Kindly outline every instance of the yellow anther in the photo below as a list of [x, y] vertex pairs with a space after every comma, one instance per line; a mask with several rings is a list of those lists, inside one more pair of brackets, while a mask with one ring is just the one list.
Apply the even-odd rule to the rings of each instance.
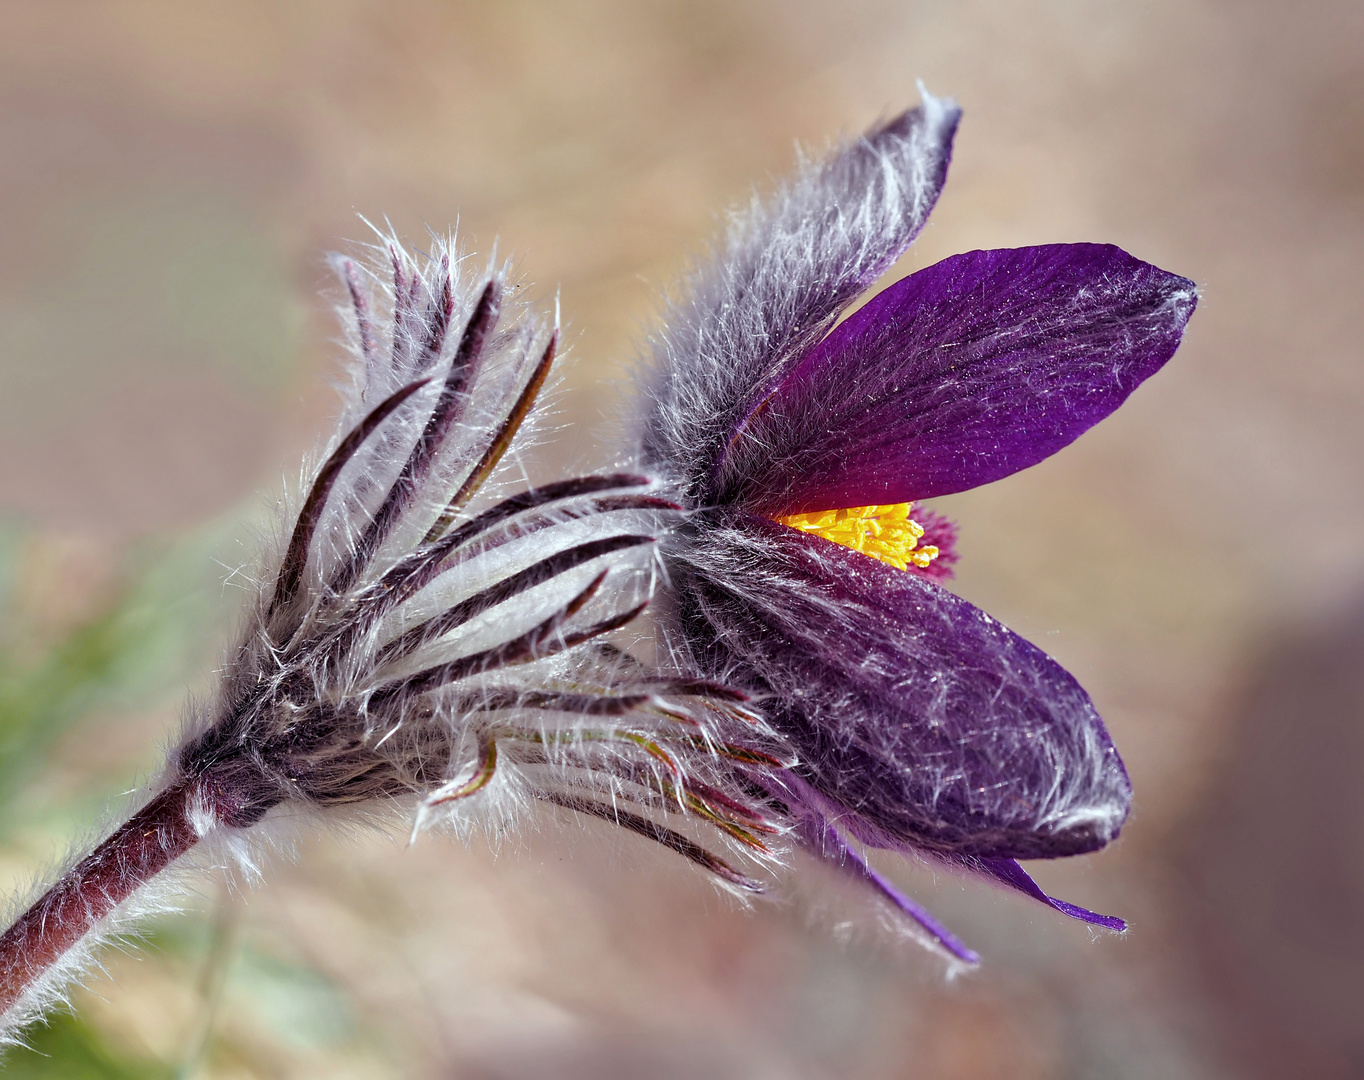
[[779, 523], [842, 545], [902, 570], [907, 570], [909, 563], [924, 569], [939, 555], [939, 548], [930, 545], [919, 548], [918, 542], [924, 534], [924, 528], [909, 517], [913, 503], [901, 503], [892, 505], [868, 506], [794, 515], [778, 518]]

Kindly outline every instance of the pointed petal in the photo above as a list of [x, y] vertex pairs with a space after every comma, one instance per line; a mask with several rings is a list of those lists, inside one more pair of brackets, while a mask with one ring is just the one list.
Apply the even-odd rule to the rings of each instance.
[[[874, 869], [853, 844], [849, 843], [815, 806], [801, 802], [800, 809], [805, 816], [798, 832], [802, 847], [847, 874], [870, 886], [916, 926], [917, 931], [928, 938], [927, 943], [942, 950], [959, 962], [973, 966], [980, 963], [980, 956], [934, 917], [928, 909], [903, 892], [887, 878]], [[790, 793], [800, 800], [799, 792], [793, 789]]]
[[894, 284], [848, 318], [792, 369], [745, 426], [731, 460], [745, 479], [733, 498], [769, 515], [908, 501], [970, 489], [1028, 467], [1056, 452], [1113, 411], [1173, 354], [1196, 304], [1195, 283], [1144, 263], [1111, 245], [1069, 244], [974, 252], [951, 257]]
[[995, 858], [1045, 858], [1095, 851], [1116, 836], [1128, 812], [1131, 791], [1126, 772], [1088, 696], [1061, 666], [983, 612], [919, 575], [899, 571], [833, 543], [743, 512], [714, 513], [700, 539], [671, 570], [681, 596], [682, 625], [702, 664], [732, 683], [751, 678], [769, 723], [792, 742], [802, 761], [798, 769], [818, 792], [850, 813], [839, 821], [861, 841], [891, 847], [905, 844], [946, 854]]
[[967, 865], [979, 870], [996, 881], [1022, 892], [1075, 919], [1107, 928], [1121, 933], [1126, 931], [1127, 923], [1119, 917], [1103, 915], [1052, 897], [1044, 892], [1018, 862], [1011, 859], [984, 858], [968, 861]]
[[959, 113], [955, 103], [925, 94], [923, 104], [837, 151], [819, 164], [808, 166], [768, 201], [757, 202], [735, 219], [729, 235], [712, 261], [695, 271], [665, 315], [666, 332], [655, 342], [656, 384], [649, 388], [650, 410], [643, 436], [646, 462], [667, 466], [695, 502], [711, 502], [727, 483], [722, 459], [734, 429], [788, 367], [826, 334], [841, 311], [856, 298], [900, 255], [921, 229], [943, 185]]

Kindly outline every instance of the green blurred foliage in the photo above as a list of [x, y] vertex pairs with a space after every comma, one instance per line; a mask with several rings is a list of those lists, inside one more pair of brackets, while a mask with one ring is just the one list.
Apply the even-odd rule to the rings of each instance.
[[255, 948], [244, 948], [235, 964], [228, 993], [230, 1003], [254, 1014], [254, 1018], [271, 1037], [293, 1049], [304, 1050], [333, 1047], [346, 1041], [354, 1030], [351, 1003], [334, 982], [310, 966], [286, 960]]
[[[25, 609], [19, 580], [40, 537], [15, 524], [0, 528], [0, 845], [32, 860], [39, 839], [63, 843], [70, 830], [87, 828], [137, 773], [154, 767], [160, 747], [150, 742], [130, 759], [127, 751], [100, 756], [102, 774], [81, 785], [77, 799], [48, 791], [45, 782], [65, 740], [79, 735], [100, 742], [107, 725], [165, 705], [204, 677], [232, 622], [238, 596], [222, 579], [243, 530], [236, 518], [173, 544], [147, 545], [130, 555], [104, 603], [55, 635], [38, 633], [39, 614]], [[236, 913], [221, 908], [160, 919], [148, 927], [137, 948], [141, 961], [198, 999], [201, 1019], [220, 994], [223, 1018], [196, 1051], [188, 1031], [179, 1055], [204, 1056], [195, 1064], [155, 1059], [124, 1031], [113, 1038], [81, 1013], [55, 1015], [28, 1034], [30, 1048], [9, 1051], [0, 1063], [3, 1077], [132, 1080], [213, 1075], [215, 1063], [227, 1065], [234, 1074], [272, 1074], [271, 1062], [342, 1050], [354, 1040], [352, 1006], [344, 989], [280, 943], [255, 935], [240, 939]]]
[[[137, 552], [114, 590], [112, 599], [34, 653], [34, 614], [15, 605], [15, 576], [21, 572], [28, 534], [14, 526], [0, 531], [0, 811], [7, 807], [25, 787], [41, 777], [54, 744], [93, 710], [125, 712], [153, 707], [179, 691], [197, 661], [203, 660], [222, 621], [208, 569], [214, 569], [204, 538]], [[0, 842], [4, 842], [16, 821], [8, 813], [0, 827]], [[111, 768], [126, 768], [128, 762], [110, 761]]]
[[102, 1035], [76, 1016], [58, 1013], [44, 1026], [35, 1028], [28, 1036], [30, 1048], [8, 1054], [3, 1063], [3, 1074], [7, 1080], [160, 1080], [169, 1080], [177, 1074], [175, 1069], [161, 1062], [134, 1059], [110, 1047]]
[[[164, 550], [145, 550], [132, 559], [133, 566], [114, 587], [112, 600], [35, 650], [33, 639], [35, 613], [23, 610], [16, 587], [33, 534], [17, 525], [0, 528], [0, 845], [21, 842], [16, 832], [30, 821], [30, 814], [12, 809], [19, 797], [42, 783], [54, 746], [94, 709], [123, 710], [156, 703], [183, 677], [192, 658], [203, 652], [206, 608], [213, 606], [190, 567], [208, 562], [202, 541]], [[28, 1033], [29, 1049], [9, 1051], [0, 1067], [5, 1077], [92, 1078], [152, 1080], [175, 1075], [166, 1063], [128, 1057], [81, 1017], [62, 1013]], [[126, 788], [128, 762], [113, 760], [108, 763]], [[102, 802], [116, 791], [95, 783], [89, 796]]]

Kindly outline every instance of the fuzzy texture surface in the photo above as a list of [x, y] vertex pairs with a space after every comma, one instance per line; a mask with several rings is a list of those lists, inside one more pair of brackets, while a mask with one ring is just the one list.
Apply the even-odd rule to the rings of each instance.
[[709, 665], [718, 667], [737, 654], [774, 696], [763, 701], [764, 714], [800, 748], [800, 772], [847, 813], [844, 824], [863, 841], [881, 838], [858, 822], [924, 850], [1001, 858], [1052, 858], [1096, 849], [1117, 833], [1132, 792], [1125, 771], [1087, 695], [1059, 665], [991, 617], [920, 575], [894, 569], [831, 542], [813, 538], [740, 510], [703, 528], [687, 564], [706, 567], [678, 577], [688, 640]]
[[729, 440], [720, 472], [733, 478], [716, 501], [741, 504], [773, 517], [816, 509], [914, 501], [964, 491], [1002, 478], [1049, 457], [1120, 406], [1132, 391], [1173, 355], [1194, 300], [1189, 282], [1140, 261], [1111, 245], [1061, 244], [1015, 250], [977, 251], [951, 257], [901, 280], [875, 296], [793, 365]]
[[[177, 776], [218, 785], [225, 824], [244, 827], [285, 800], [322, 806], [418, 795], [423, 823], [466, 816], [495, 831], [536, 801], [565, 805], [604, 798], [660, 807], [685, 778], [733, 788], [725, 763], [749, 755], [766, 762], [753, 721], [726, 688], [649, 670], [601, 641], [638, 614], [653, 588], [652, 528], [673, 505], [636, 474], [577, 477], [498, 498], [479, 492], [533, 405], [554, 354], [557, 334], [532, 308], [506, 303], [505, 270], [470, 273], [452, 244], [442, 243], [421, 262], [392, 241], [380, 248], [388, 265], [338, 264], [349, 294], [344, 309], [359, 372], [345, 419], [305, 498], [274, 575], [262, 575], [263, 586], [218, 694], [172, 759]], [[694, 856], [737, 886], [748, 880], [715, 857]]]
[[644, 610], [658, 577], [654, 537], [679, 508], [645, 475], [584, 475], [517, 492], [492, 480], [546, 383], [557, 345], [557, 326], [516, 297], [505, 267], [474, 268], [448, 238], [420, 257], [385, 235], [362, 262], [338, 257], [352, 377], [340, 425], [317, 464], [304, 470], [297, 503], [254, 572], [257, 584], [213, 698], [192, 707], [183, 734], [135, 813], [20, 906], [0, 941], [0, 1042], [54, 1003], [94, 957], [98, 940], [158, 906], [172, 880], [166, 871], [202, 843], [231, 850], [266, 827], [273, 811], [334, 813], [345, 806], [372, 820], [415, 809], [414, 829], [435, 825], [499, 835], [536, 807], [604, 819], [672, 849], [739, 895], [760, 890], [757, 874], [779, 859], [788, 821], [754, 778], [791, 764], [790, 751], [733, 690], [680, 669], [654, 670], [608, 639]]
[[956, 556], [952, 524], [930, 511], [923, 514], [923, 544], [940, 545], [942, 562], [899, 569], [775, 519], [842, 510], [860, 518], [1001, 479], [1058, 451], [1108, 414], [1173, 355], [1197, 300], [1194, 284], [1107, 245], [1075, 244], [963, 253], [886, 288], [835, 328], [834, 320], [917, 235], [945, 180], [958, 109], [925, 93], [923, 104], [813, 164], [735, 221], [713, 259], [689, 275], [666, 310], [644, 386], [642, 466], [663, 475], [691, 514], [664, 547], [675, 603], [668, 630], [691, 661], [753, 690], [765, 715], [801, 757], [782, 795], [800, 817], [803, 842], [823, 857], [849, 864], [959, 961], [972, 955], [871, 870], [849, 842], [917, 852], [1021, 891], [1077, 918], [1119, 929], [1122, 922], [1045, 897], [1014, 859], [1059, 857], [1097, 850], [1118, 835], [1132, 800], [1128, 776], [1093, 704], [1073, 678], [1041, 651], [941, 586]]
[[805, 163], [794, 179], [768, 199], [754, 198], [746, 212], [732, 216], [729, 233], [712, 260], [696, 268], [683, 283], [677, 300], [664, 314], [651, 367], [643, 450], [646, 461], [671, 471], [689, 506], [714, 503], [736, 481], [722, 465], [723, 452], [740, 424], [783, 377], [787, 366], [823, 338], [839, 315], [900, 256], [923, 227], [945, 181], [959, 110], [952, 101], [925, 96], [924, 104], [884, 124], [820, 163]]

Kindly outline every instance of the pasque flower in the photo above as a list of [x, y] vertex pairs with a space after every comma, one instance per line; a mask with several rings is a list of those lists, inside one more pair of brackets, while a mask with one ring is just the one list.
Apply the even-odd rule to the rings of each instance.
[[559, 331], [515, 294], [503, 267], [476, 274], [448, 240], [420, 260], [386, 237], [370, 263], [336, 260], [346, 295], [341, 312], [354, 364], [345, 413], [323, 459], [305, 471], [301, 497], [260, 562], [241, 633], [211, 699], [191, 707], [184, 732], [133, 814], [87, 853], [79, 853], [0, 935], [0, 1043], [52, 1002], [87, 965], [99, 939], [155, 907], [173, 868], [206, 850], [209, 866], [232, 854], [250, 870], [250, 841], [302, 812], [416, 810], [416, 823], [499, 831], [533, 805], [548, 805], [607, 820], [668, 846], [739, 892], [758, 889], [757, 881], [690, 835], [698, 831], [761, 867], [785, 825], [752, 782], [790, 757], [731, 689], [681, 672], [653, 670], [605, 638], [641, 613], [655, 579], [653, 533], [676, 507], [639, 474], [579, 476], [509, 494], [488, 483], [532, 409], [554, 358]]
[[1044, 653], [941, 585], [955, 559], [953, 526], [914, 502], [978, 487], [1038, 463], [1113, 411], [1173, 354], [1196, 303], [1195, 285], [1107, 245], [1065, 244], [958, 254], [895, 283], [837, 322], [919, 233], [943, 186], [960, 110], [925, 93], [922, 104], [802, 170], [773, 196], [735, 217], [719, 252], [686, 280], [656, 337], [641, 444], [643, 466], [664, 476], [691, 516], [666, 544], [665, 559], [675, 600], [667, 628], [701, 670], [754, 690], [766, 719], [793, 744], [800, 761], [773, 793], [801, 820], [804, 843], [884, 889], [944, 950], [967, 962], [976, 955], [871, 869], [854, 843], [925, 854], [1017, 888], [1072, 916], [1121, 930], [1125, 924], [1045, 896], [1016, 861], [1094, 852], [1119, 834], [1132, 797], [1127, 773], [1090, 699], [1073, 678]]
[[[1131, 801], [1127, 774], [1088, 696], [1055, 661], [940, 585], [956, 559], [954, 526], [914, 503], [1001, 479], [1056, 452], [1114, 409], [1173, 354], [1196, 300], [1193, 284], [1108, 246], [1076, 244], [960, 254], [898, 282], [837, 322], [921, 230], [945, 179], [958, 109], [925, 93], [924, 103], [819, 162], [737, 218], [716, 260], [693, 273], [658, 337], [637, 473], [581, 476], [513, 492], [496, 478], [551, 369], [559, 334], [492, 266], [480, 273], [446, 240], [421, 260], [385, 236], [366, 260], [337, 259], [353, 377], [341, 423], [259, 562], [242, 629], [209, 700], [191, 706], [183, 732], [129, 817], [20, 904], [0, 940], [0, 1043], [55, 1000], [89, 962], [100, 939], [157, 906], [176, 868], [235, 859], [251, 871], [253, 841], [302, 812], [380, 817], [405, 807], [420, 825], [501, 831], [538, 805], [605, 819], [675, 850], [739, 893], [760, 888], [754, 873], [781, 857], [786, 835], [880, 889], [948, 953], [970, 963], [976, 955], [868, 864], [863, 845], [912, 852], [997, 880], [1078, 918], [1120, 929], [1123, 923], [1045, 896], [1017, 861], [1092, 852], [1118, 835]], [[644, 663], [608, 639], [641, 613], [661, 579], [672, 594], [661, 621], [675, 650], [663, 668]]]

